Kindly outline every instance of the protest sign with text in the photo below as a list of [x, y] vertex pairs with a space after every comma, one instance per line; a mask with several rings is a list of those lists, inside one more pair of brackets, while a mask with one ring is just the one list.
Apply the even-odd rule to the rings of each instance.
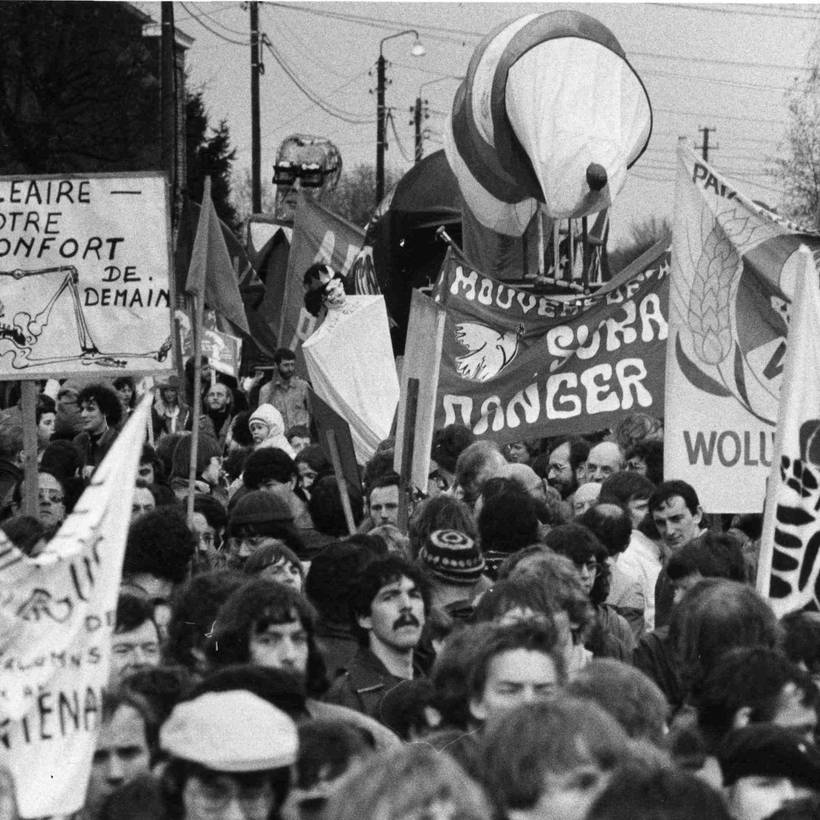
[[108, 679], [111, 640], [136, 473], [150, 410], [150, 398], [146, 396], [129, 419], [73, 510], [42, 554], [28, 559], [0, 532], [0, 734], [0, 762], [13, 772], [21, 815], [26, 818], [69, 814], [82, 808], [102, 710], [102, 691]]
[[171, 367], [171, 288], [166, 177], [159, 173], [140, 174], [0, 178], [0, 378], [37, 378], [74, 372], [99, 373], [125, 369], [157, 372]]
[[667, 285], [668, 253], [662, 245], [653, 260], [599, 295], [561, 300], [514, 288], [471, 269], [467, 264], [448, 253], [437, 287], [437, 297], [447, 308], [436, 412], [436, 428], [456, 422], [466, 425], [478, 436], [489, 435], [499, 443], [558, 434], [584, 433], [610, 426], [631, 411], [662, 415], [664, 357], [667, 334]]
[[787, 313], [794, 290], [797, 252], [801, 242], [819, 250], [820, 240], [753, 202], [684, 144], [678, 145], [678, 168], [670, 281], [670, 330], [666, 366], [665, 440], [664, 475], [687, 481], [697, 488], [703, 508], [710, 512], [760, 512], [763, 506], [764, 484], [771, 463], [787, 331]]

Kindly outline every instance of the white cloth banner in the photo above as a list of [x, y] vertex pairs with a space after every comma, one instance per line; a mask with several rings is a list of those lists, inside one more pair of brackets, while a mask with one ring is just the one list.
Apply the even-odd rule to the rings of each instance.
[[817, 329], [820, 325], [820, 284], [811, 253], [803, 247], [799, 253], [805, 268], [798, 277], [790, 324], [773, 464], [769, 479], [758, 569], [757, 588], [769, 601], [778, 617], [807, 606], [814, 610], [818, 610], [818, 549], [820, 545], [820, 441], [820, 347], [817, 343]]
[[321, 325], [302, 347], [312, 387], [319, 396], [348, 422], [357, 459], [362, 465], [371, 458], [380, 441], [389, 436], [399, 397], [399, 383], [393, 356], [386, 310], [383, 296], [347, 296], [343, 306], [330, 311]]
[[0, 531], [0, 722], [0, 762], [10, 769], [14, 777], [21, 816], [28, 818], [77, 812], [83, 805], [102, 707], [102, 691], [108, 679], [111, 640], [138, 461], [145, 435], [152, 397], [146, 396], [127, 422], [70, 515], [41, 555], [30, 559], [18, 551]]

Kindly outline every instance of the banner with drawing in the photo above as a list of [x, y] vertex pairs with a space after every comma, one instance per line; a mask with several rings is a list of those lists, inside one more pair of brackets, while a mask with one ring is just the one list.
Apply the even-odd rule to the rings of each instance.
[[670, 277], [670, 331], [666, 365], [665, 476], [685, 480], [697, 488], [703, 508], [710, 512], [759, 512], [763, 509], [764, 487], [771, 461], [786, 342], [788, 315], [795, 284], [797, 252], [802, 242], [816, 253], [820, 250], [820, 236], [803, 231], [750, 200], [735, 184], [699, 158], [690, 148], [681, 143], [678, 149], [672, 261]]
[[436, 428], [452, 423], [466, 424], [477, 436], [490, 435], [499, 443], [558, 434], [584, 433], [610, 426], [628, 413], [639, 411], [662, 416], [664, 359], [667, 334], [667, 286], [668, 252], [664, 243], [643, 268], [620, 279], [614, 286], [592, 297], [559, 300], [512, 287], [477, 272], [451, 254], [447, 255], [437, 287], [437, 298], [447, 310], [436, 410]]
[[129, 370], [159, 371], [171, 367], [171, 304], [167, 190], [163, 173], [123, 175], [0, 177], [0, 379], [39, 378], [82, 371], [91, 374]]
[[150, 397], [145, 397], [130, 418], [72, 512], [42, 554], [31, 560], [18, 551], [0, 531], [0, 762], [12, 771], [22, 817], [70, 814], [82, 808], [102, 709], [102, 691], [108, 679], [111, 639], [137, 466], [150, 410]]

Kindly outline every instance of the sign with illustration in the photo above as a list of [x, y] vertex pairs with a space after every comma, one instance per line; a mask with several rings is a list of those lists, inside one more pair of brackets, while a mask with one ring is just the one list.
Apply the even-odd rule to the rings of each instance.
[[736, 185], [700, 159], [691, 149], [682, 144], [678, 151], [678, 171], [670, 293], [670, 332], [667, 358], [664, 472], [695, 485], [705, 510], [712, 512], [759, 512], [763, 504], [765, 480], [771, 465], [791, 301], [798, 272], [798, 250], [802, 242], [816, 253], [820, 250], [820, 236], [806, 232], [744, 196]]
[[143, 370], [155, 372], [171, 366], [171, 308], [168, 212], [166, 182], [161, 173], [126, 175], [0, 177], [0, 379], [41, 378], [52, 375]]

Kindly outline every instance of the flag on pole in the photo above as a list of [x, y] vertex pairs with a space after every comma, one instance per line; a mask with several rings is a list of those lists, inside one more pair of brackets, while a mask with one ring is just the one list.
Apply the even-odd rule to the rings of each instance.
[[820, 400], [820, 351], [816, 339], [816, 330], [820, 324], [820, 285], [811, 252], [804, 245], [799, 252], [801, 267], [797, 270], [795, 298], [792, 303], [784, 377], [781, 392], [774, 455], [768, 484], [757, 579], [757, 590], [768, 599], [778, 617], [805, 607], [818, 611], [818, 583], [820, 540]]
[[137, 468], [150, 412], [151, 398], [146, 396], [126, 423], [73, 510], [44, 551], [34, 559], [24, 556], [0, 531], [0, 670], [0, 763], [12, 770], [21, 817], [67, 815], [82, 809], [102, 712], [102, 692], [109, 675], [110, 649]]
[[206, 183], [185, 287], [187, 294], [204, 294], [205, 303], [245, 333], [250, 333], [235, 271], [210, 194], [210, 185]]

